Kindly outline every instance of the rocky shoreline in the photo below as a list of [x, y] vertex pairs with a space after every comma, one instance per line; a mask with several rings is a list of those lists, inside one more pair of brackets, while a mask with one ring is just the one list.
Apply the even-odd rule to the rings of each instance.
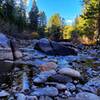
[[[78, 55], [58, 56], [53, 56], [47, 55], [34, 49], [34, 47], [35, 43], [39, 40], [35, 40], [31, 41], [24, 41], [26, 42], [21, 41], [20, 45], [17, 46], [20, 47], [16, 50], [21, 52], [22, 53], [21, 55], [18, 51], [17, 56], [19, 55], [18, 59], [15, 61], [7, 59], [5, 59], [1, 60], [7, 63], [8, 62], [13, 66], [14, 64], [14, 68], [12, 69], [12, 73], [5, 78], [3, 83], [0, 86], [0, 99], [7, 100], [100, 100], [100, 46], [97, 47], [97, 46], [86, 49], [84, 49], [84, 46], [79, 49]], [[1, 41], [0, 44], [1, 48], [5, 48], [1, 45]], [[3, 63], [2, 66], [0, 64], [0, 68], [1, 67], [3, 67]], [[9, 76], [13, 75], [12, 76], [12, 77]]]

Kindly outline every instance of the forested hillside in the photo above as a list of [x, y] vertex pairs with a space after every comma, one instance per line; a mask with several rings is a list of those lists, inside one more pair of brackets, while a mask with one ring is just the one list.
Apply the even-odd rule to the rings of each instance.
[[[49, 20], [47, 20], [46, 15], [44, 11], [40, 11], [40, 8], [39, 10], [35, 0], [33, 0], [33, 3], [30, 11], [27, 11], [27, 4], [28, 0], [19, 0], [19, 2], [18, 2], [15, 0], [0, 0], [0, 31], [12, 35], [22, 37], [24, 37], [26, 33], [29, 37], [38, 38], [47, 37], [51, 38], [55, 40], [69, 39], [71, 40], [72, 39], [81, 41], [83, 43], [89, 44], [93, 44], [100, 40], [100, 1], [98, 0], [82, 0], [81, 3], [83, 9], [80, 15], [76, 16], [76, 17], [72, 25], [66, 25], [65, 19], [58, 13], [53, 14]], [[78, 39], [76, 39], [72, 37], [76, 37]], [[21, 33], [22, 35], [19, 34]], [[66, 11], [65, 13], [67, 13]]]

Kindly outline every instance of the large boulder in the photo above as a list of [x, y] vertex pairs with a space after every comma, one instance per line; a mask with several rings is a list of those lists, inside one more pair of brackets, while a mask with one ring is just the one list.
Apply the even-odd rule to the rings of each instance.
[[0, 59], [1, 61], [8, 60], [15, 60], [20, 58], [21, 56], [22, 58], [22, 54], [18, 49], [16, 45], [16, 44], [15, 40], [11, 39], [10, 39], [2, 33], [0, 33]]
[[0, 33], [0, 60], [13, 60], [13, 55], [12, 50], [10, 46], [10, 41], [4, 34]]
[[38, 50], [39, 50], [49, 55], [63, 55], [61, 56], [68, 55], [77, 55], [78, 50], [71, 44], [70, 43], [62, 42], [57, 42], [49, 40], [45, 38], [41, 39], [35, 44], [35, 49]]

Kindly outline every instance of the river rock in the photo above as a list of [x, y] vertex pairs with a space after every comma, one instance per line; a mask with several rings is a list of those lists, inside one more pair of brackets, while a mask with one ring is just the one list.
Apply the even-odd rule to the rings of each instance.
[[58, 73], [66, 75], [73, 77], [76, 77], [80, 78], [81, 76], [80, 72], [77, 71], [73, 69], [69, 68], [61, 68], [58, 72]]
[[[100, 89], [100, 77], [99, 76], [97, 77], [92, 79], [85, 84], [82, 88], [82, 90], [91, 92], [97, 94], [98, 94], [98, 90]], [[100, 94], [99, 93], [99, 95], [100, 95]]]
[[40, 96], [39, 100], [53, 100], [51, 97], [47, 96]]
[[47, 87], [43, 88], [39, 88], [32, 93], [32, 95], [39, 96], [57, 96], [58, 95], [58, 91], [57, 88], [53, 87]]
[[43, 38], [41, 39], [36, 43], [35, 48], [37, 50], [39, 50], [49, 55], [64, 55], [62, 56], [69, 55], [77, 55], [78, 50], [75, 48], [76, 47], [71, 44], [69, 44], [65, 42], [57, 42], [49, 40], [45, 38]]
[[66, 86], [67, 90], [72, 91], [74, 91], [76, 88], [74, 84], [69, 82], [66, 84]]
[[100, 97], [94, 94], [86, 92], [81, 92], [77, 94], [75, 100], [100, 100]]
[[48, 62], [48, 63], [40, 65], [40, 70], [43, 71], [47, 71], [52, 70], [57, 68], [57, 64], [53, 62]]
[[4, 34], [0, 33], [0, 60], [13, 60], [13, 55], [12, 50], [10, 46], [10, 41]]
[[56, 71], [55, 70], [52, 70], [48, 71], [42, 72], [32, 81], [35, 83], [45, 83], [43, 82], [47, 81], [48, 77], [52, 76], [56, 74]]
[[51, 75], [53, 76], [49, 77], [50, 81], [52, 81], [62, 83], [72, 82], [72, 78], [71, 78], [68, 76], [57, 74], [55, 75]]
[[1, 91], [0, 92], [0, 98], [6, 97], [10, 95], [9, 93], [3, 90]]
[[10, 39], [5, 35], [2, 33], [0, 33], [0, 60], [13, 60], [18, 59], [22, 57], [22, 54], [16, 45], [17, 44], [14, 39]]
[[24, 94], [20, 93], [18, 93], [17, 96], [17, 100], [26, 100], [26, 96]]
[[56, 87], [58, 90], [66, 90], [66, 85], [58, 83], [57, 82]]

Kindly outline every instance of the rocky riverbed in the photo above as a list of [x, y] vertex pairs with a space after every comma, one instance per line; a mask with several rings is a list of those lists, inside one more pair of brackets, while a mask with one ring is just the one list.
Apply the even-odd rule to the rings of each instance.
[[[19, 48], [22, 54], [22, 57], [21, 57], [15, 61], [13, 61], [3, 60], [8, 64], [6, 65], [13, 64], [12, 72], [5, 75], [2, 74], [0, 81], [1, 85], [0, 86], [0, 100], [100, 100], [100, 46], [95, 46], [87, 47], [81, 46], [81, 48], [77, 47], [79, 48], [78, 55], [60, 56], [56, 56], [58, 55], [53, 56], [47, 55], [34, 49], [34, 45], [37, 40], [32, 40], [34, 41], [24, 41], [26, 42], [21, 41], [21, 45], [20, 43]], [[0, 64], [0, 68], [4, 66], [3, 62], [1, 66]]]

